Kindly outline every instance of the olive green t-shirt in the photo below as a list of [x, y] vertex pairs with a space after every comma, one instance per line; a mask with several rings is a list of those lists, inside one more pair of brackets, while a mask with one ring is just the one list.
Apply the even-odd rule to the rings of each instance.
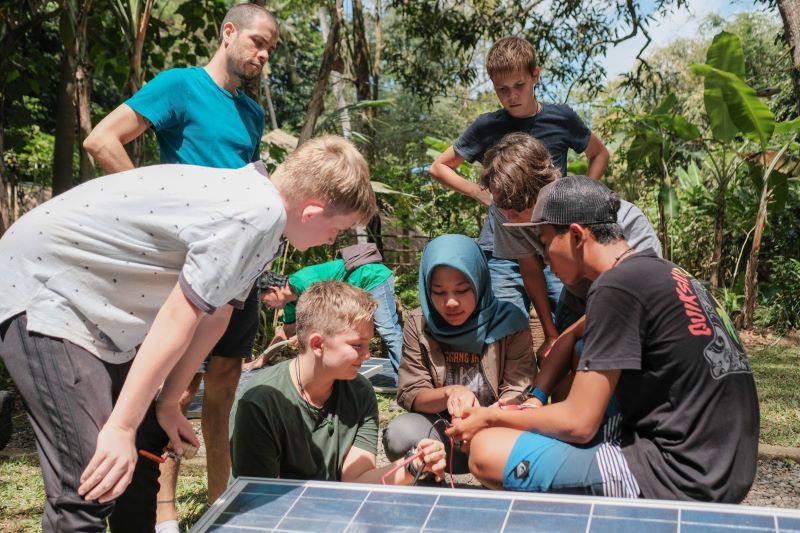
[[230, 437], [233, 477], [247, 476], [289, 479], [340, 480], [344, 456], [352, 446], [376, 455], [379, 421], [377, 400], [369, 379], [360, 375], [350, 381], [336, 380], [330, 397], [321, 409], [314, 408], [302, 398], [292, 382], [289, 372], [293, 368], [291, 360], [280, 363], [261, 372], [252, 378], [235, 402], [230, 421]]
[[[288, 279], [291, 286], [298, 297], [315, 283], [323, 281], [345, 281], [349, 284], [369, 292], [392, 276], [392, 271], [381, 263], [371, 263], [363, 265], [355, 269], [347, 276], [343, 258], [306, 267], [290, 275]], [[287, 324], [296, 322], [296, 302], [291, 302], [284, 307], [283, 321]]]

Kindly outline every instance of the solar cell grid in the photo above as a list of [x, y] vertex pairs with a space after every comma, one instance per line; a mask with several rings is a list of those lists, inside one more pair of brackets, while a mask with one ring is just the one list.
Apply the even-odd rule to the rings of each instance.
[[800, 533], [800, 512], [795, 510], [646, 500], [631, 501], [614, 499], [468, 490], [437, 489], [420, 487], [391, 487], [310, 481], [304, 482], [243, 478], [238, 480], [193, 528], [192, 532], [238, 533], [251, 532], [420, 532], [470, 532], [487, 531], [508, 533], [521, 532], [631, 533], [636, 532], [663, 533]]

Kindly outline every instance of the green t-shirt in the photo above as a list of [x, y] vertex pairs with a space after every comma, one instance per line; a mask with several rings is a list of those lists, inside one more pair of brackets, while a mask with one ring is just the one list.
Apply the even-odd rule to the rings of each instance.
[[352, 446], [377, 454], [379, 419], [377, 400], [371, 384], [368, 379], [360, 375], [350, 381], [336, 380], [332, 394], [321, 410], [306, 403], [293, 384], [289, 373], [292, 367], [291, 359], [266, 369], [251, 379], [236, 401], [230, 419], [230, 443], [233, 477], [247, 476], [289, 479], [340, 480], [344, 456]]
[[[306, 267], [289, 276], [289, 282], [298, 297], [313, 284], [322, 281], [343, 281], [346, 275], [344, 260], [339, 259]], [[356, 268], [347, 278], [347, 283], [366, 291], [370, 291], [391, 277], [393, 272], [381, 263], [370, 263]], [[284, 323], [294, 323], [296, 319], [296, 302], [291, 302], [284, 307]]]

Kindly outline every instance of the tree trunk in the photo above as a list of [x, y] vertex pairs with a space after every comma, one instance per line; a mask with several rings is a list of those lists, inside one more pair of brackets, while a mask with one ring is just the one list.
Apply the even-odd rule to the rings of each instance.
[[665, 180], [663, 173], [660, 173], [659, 183], [659, 193], [657, 197], [657, 202], [659, 221], [659, 237], [661, 241], [662, 249], [662, 254], [665, 259], [670, 259], [669, 248], [669, 241], [666, 212], [661, 193], [660, 192], [664, 188]]
[[[141, 12], [141, 17], [136, 23], [136, 33], [133, 37], [128, 84], [129, 94], [133, 95], [143, 86], [144, 80], [144, 70], [142, 66], [142, 53], [148, 25], [154, 2], [154, 0], [146, 0]], [[139, 136], [127, 145], [126, 148], [134, 165], [138, 167], [142, 164], [143, 136]]]
[[355, 82], [358, 101], [364, 101], [369, 99], [371, 91], [370, 80], [370, 70], [371, 72], [369, 47], [366, 37], [366, 30], [363, 12], [363, 6], [361, 0], [352, 0], [353, 20], [353, 65], [355, 77]]
[[[370, 100], [372, 89], [370, 77], [372, 66], [370, 62], [370, 54], [368, 42], [366, 36], [366, 27], [361, 0], [352, 0], [353, 20], [353, 45], [354, 53], [353, 64], [357, 97], [358, 102]], [[366, 147], [366, 158], [371, 164], [375, 158], [375, 107], [367, 107], [364, 112], [361, 130], [364, 135], [369, 141]]]
[[[343, 134], [344, 137], [349, 140], [352, 136], [352, 128], [349, 114], [346, 108], [347, 106], [343, 91], [341, 73], [333, 69], [330, 74], [330, 77], [339, 112], [339, 116]], [[319, 9], [319, 16], [323, 39], [327, 40], [330, 30], [330, 26], [328, 20], [328, 9], [322, 5]]]
[[96, 176], [95, 166], [93, 160], [83, 147], [83, 142], [92, 131], [91, 108], [91, 79], [88, 66], [84, 61], [79, 61], [75, 74], [75, 85], [76, 103], [78, 124], [80, 165], [79, 176], [80, 182], [84, 182], [92, 179]]
[[752, 246], [748, 258], [745, 279], [745, 298], [744, 305], [741, 317], [741, 327], [744, 329], [750, 329], [753, 324], [753, 316], [757, 301], [758, 288], [757, 281], [757, 272], [759, 260], [759, 255], [763, 232], [767, 219], [767, 210], [771, 192], [769, 185], [769, 176], [765, 174], [757, 215]]
[[797, 112], [800, 113], [800, 0], [778, 0], [777, 3], [784, 27], [786, 38], [792, 54], [792, 78], [794, 83], [795, 99], [797, 103]]
[[271, 129], [273, 130], [278, 129], [278, 125], [275, 112], [271, 94], [271, 89], [268, 74], [264, 74], [262, 77], [262, 86], [264, 90], [264, 95], [270, 121]]
[[379, 100], [379, 88], [380, 68], [381, 54], [383, 45], [382, 40], [382, 29], [381, 8], [381, 4], [380, 0], [375, 0], [374, 12], [375, 24], [375, 28], [374, 30], [375, 40], [372, 73], [372, 100]]
[[75, 73], [75, 105], [77, 112], [79, 143], [78, 147], [80, 158], [80, 164], [79, 177], [81, 183], [92, 179], [96, 176], [94, 163], [91, 157], [83, 148], [83, 142], [92, 130], [91, 109], [91, 94], [92, 84], [87, 46], [87, 29], [92, 0], [84, 0], [75, 28], [74, 47], [76, 51], [77, 63]]
[[[53, 176], [52, 180], [53, 196], [69, 190], [72, 186], [73, 174], [73, 152], [75, 144], [75, 121], [76, 117], [74, 102], [75, 89], [74, 84], [74, 75], [76, 63], [73, 48], [68, 46], [63, 51], [61, 63], [55, 117], [55, 138], [53, 162]], [[62, 42], [71, 42], [72, 33], [69, 19], [69, 15], [66, 11], [62, 11], [60, 29], [62, 36]]]
[[331, 30], [326, 41], [320, 66], [316, 79], [300, 136], [298, 140], [298, 146], [313, 136], [316, 122], [324, 108], [324, 98], [327, 88], [329, 77], [337, 58], [341, 25], [342, 0], [335, 0], [334, 13]]
[[721, 262], [724, 243], [724, 232], [726, 201], [726, 195], [727, 181], [724, 183], [720, 183], [718, 189], [716, 202], [717, 208], [715, 221], [714, 248], [712, 259], [711, 284], [712, 288], [719, 288], [722, 283], [721, 275], [722, 267]]

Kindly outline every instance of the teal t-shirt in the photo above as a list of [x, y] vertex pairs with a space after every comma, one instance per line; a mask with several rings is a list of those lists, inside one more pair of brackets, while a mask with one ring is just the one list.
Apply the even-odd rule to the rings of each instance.
[[198, 165], [219, 168], [238, 168], [259, 159], [259, 146], [264, 124], [264, 112], [258, 104], [239, 89], [235, 95], [216, 84], [203, 67], [169, 69], [159, 74], [124, 103], [149, 121], [156, 133], [160, 149], [160, 159], [162, 163], [174, 163]]
[[[346, 273], [343, 259], [338, 259], [332, 261], [306, 267], [290, 275], [288, 279], [298, 297], [313, 284], [322, 281], [341, 281], [345, 279]], [[391, 277], [393, 272], [382, 263], [371, 263], [359, 267], [352, 271], [346, 280], [347, 283], [366, 291], [370, 291]], [[296, 305], [294, 301], [284, 306], [284, 323], [294, 323], [296, 319]]]

